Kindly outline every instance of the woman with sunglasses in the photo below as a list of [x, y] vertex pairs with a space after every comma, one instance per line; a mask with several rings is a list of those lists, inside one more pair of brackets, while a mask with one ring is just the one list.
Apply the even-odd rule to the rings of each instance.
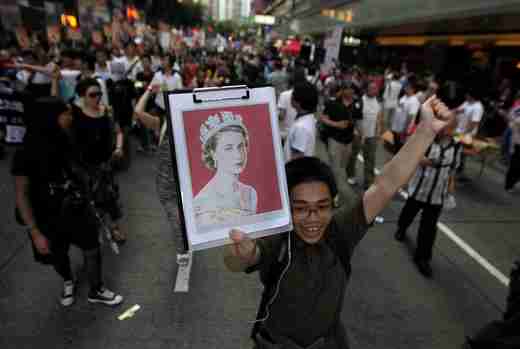
[[[73, 129], [79, 157], [88, 172], [91, 181], [94, 198], [97, 206], [109, 215], [112, 221], [111, 228], [113, 239], [120, 244], [126, 241], [126, 234], [120, 230], [118, 222], [122, 216], [121, 209], [118, 202], [119, 196], [118, 188], [112, 170], [111, 161], [123, 157], [123, 136], [120, 126], [109, 116], [107, 107], [101, 103], [102, 93], [100, 85], [95, 79], [90, 78], [79, 81], [76, 91], [79, 98], [73, 107]], [[116, 141], [114, 145], [114, 133]]]

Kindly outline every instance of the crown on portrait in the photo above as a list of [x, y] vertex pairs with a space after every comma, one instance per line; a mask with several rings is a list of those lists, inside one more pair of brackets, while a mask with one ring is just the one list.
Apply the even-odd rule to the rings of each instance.
[[221, 111], [211, 115], [210, 115], [206, 121], [204, 121], [200, 127], [200, 140], [203, 146], [205, 145], [208, 140], [220, 130], [228, 126], [239, 126], [245, 129], [245, 127], [242, 121], [242, 116], [229, 111]]

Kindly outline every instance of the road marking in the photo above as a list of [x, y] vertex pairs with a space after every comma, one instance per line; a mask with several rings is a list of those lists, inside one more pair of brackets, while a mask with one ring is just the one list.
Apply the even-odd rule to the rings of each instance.
[[193, 256], [191, 252], [190, 251], [190, 256], [189, 261], [187, 265], [183, 266], [178, 265], [178, 268], [176, 281], [174, 289], [174, 292], [188, 292], [189, 290], [189, 285]]
[[438, 222], [437, 227], [448, 237], [475, 260], [490, 273], [506, 286], [509, 286], [510, 279], [507, 277], [477, 252], [442, 222]]
[[[437, 222], [437, 228], [447, 236], [451, 240], [485, 269], [492, 275], [508, 288], [510, 279], [501, 272], [489, 262], [454, 232], [447, 226], [441, 222]], [[400, 188], [399, 193], [405, 200], [408, 198], [408, 193]], [[364, 163], [364, 159], [361, 154], [358, 154], [358, 160], [362, 163]], [[382, 172], [375, 167], [374, 172], [377, 176]]]

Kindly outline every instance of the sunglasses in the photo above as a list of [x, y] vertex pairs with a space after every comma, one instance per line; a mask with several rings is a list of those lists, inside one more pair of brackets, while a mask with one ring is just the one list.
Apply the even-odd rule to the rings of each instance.
[[102, 96], [102, 92], [91, 92], [93, 93], [88, 93], [87, 96], [91, 98], [100, 98]]

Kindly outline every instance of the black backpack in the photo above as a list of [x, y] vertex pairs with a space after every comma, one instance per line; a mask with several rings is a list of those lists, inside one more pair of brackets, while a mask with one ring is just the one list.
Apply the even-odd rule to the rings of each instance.
[[494, 321], [488, 324], [481, 329], [472, 337], [467, 337], [465, 345], [465, 349], [516, 349], [520, 348], [520, 260], [517, 260], [511, 272], [510, 282], [506, 310], [504, 314], [503, 320]]

